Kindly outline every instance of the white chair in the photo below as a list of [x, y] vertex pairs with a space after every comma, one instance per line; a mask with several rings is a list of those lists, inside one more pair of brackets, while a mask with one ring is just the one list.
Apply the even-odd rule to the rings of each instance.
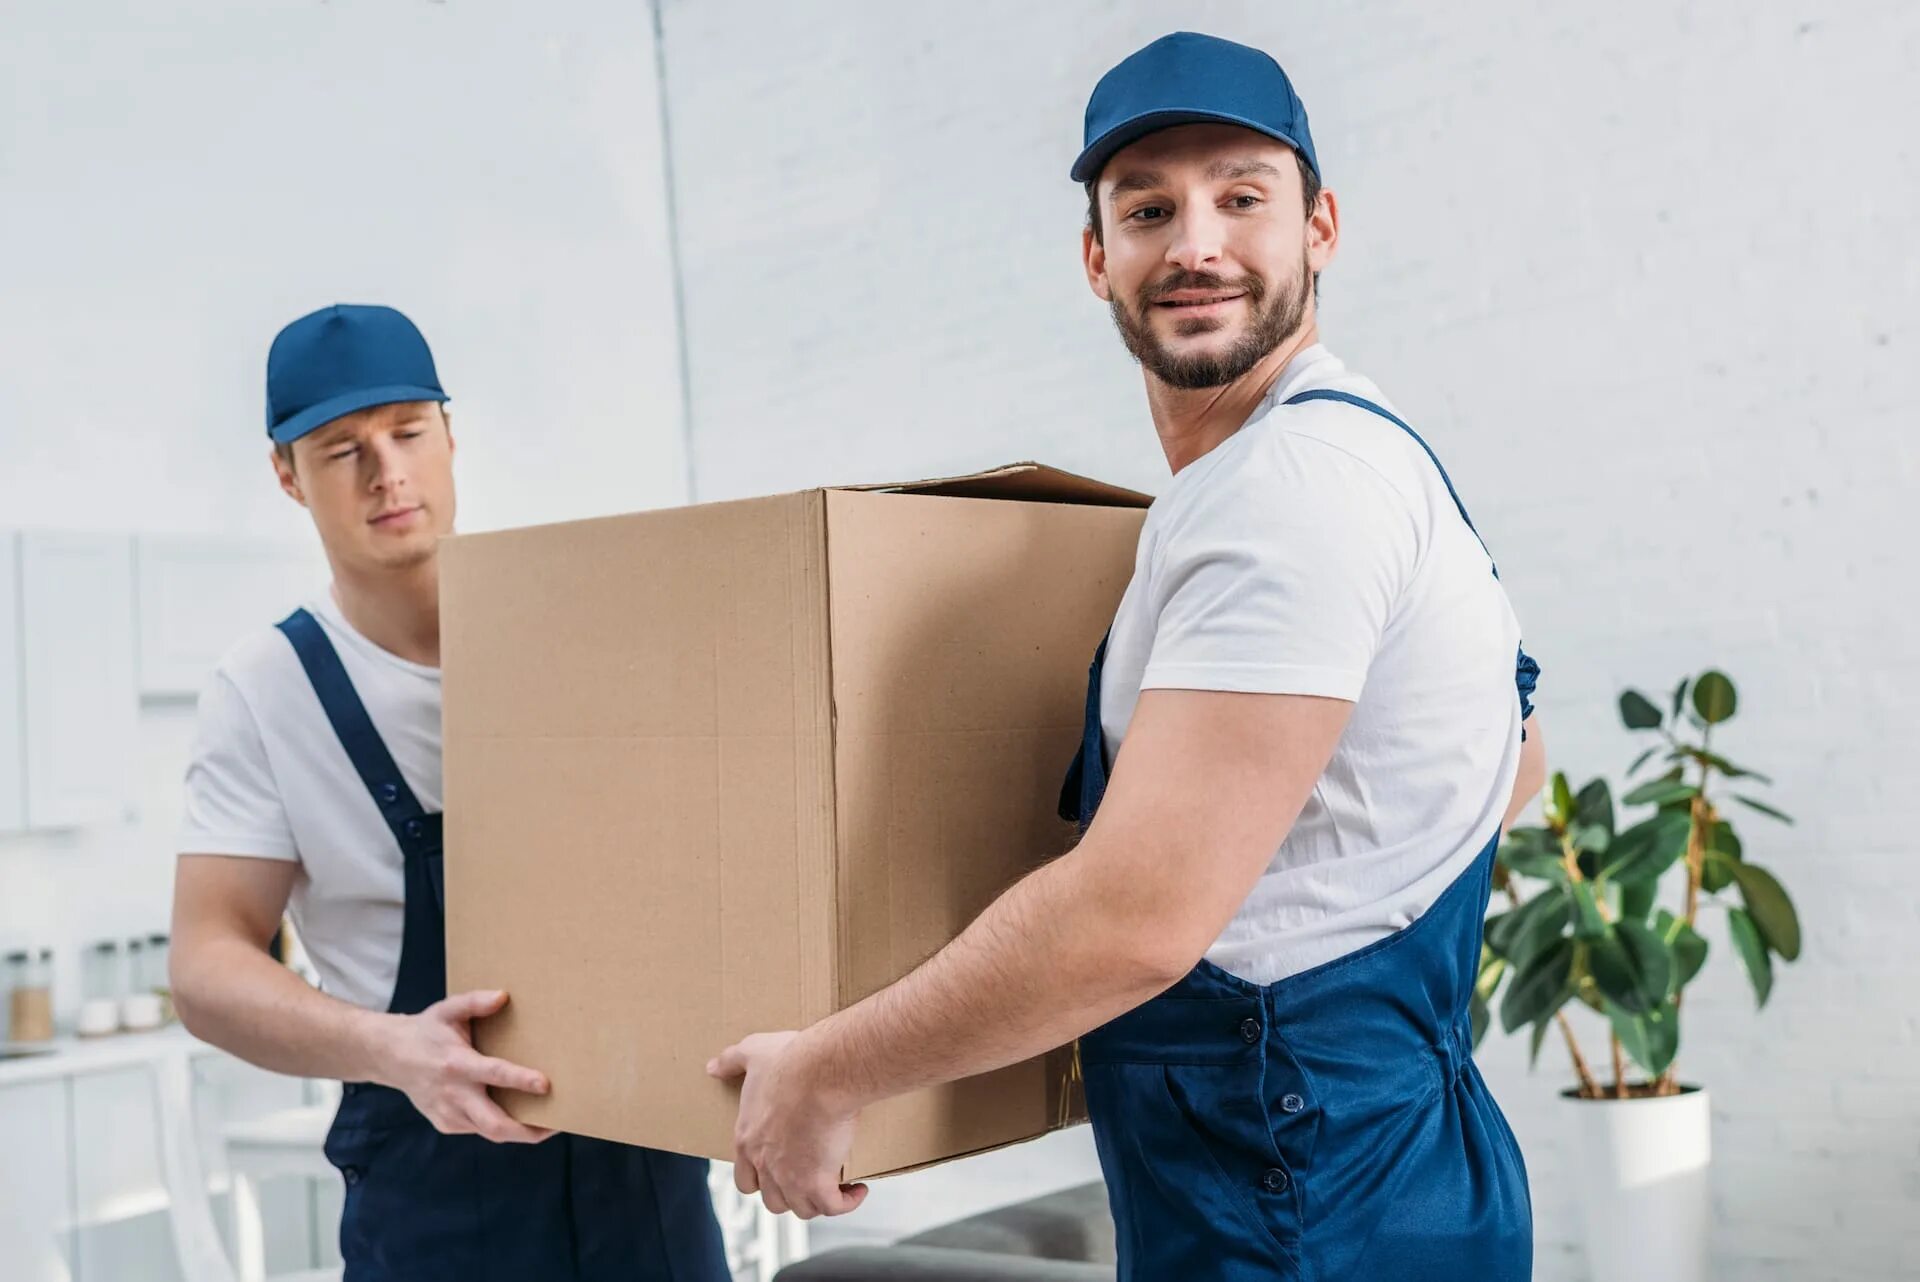
[[[212, 1213], [207, 1180], [194, 1135], [192, 1048], [185, 1047], [159, 1055], [150, 1063], [155, 1080], [163, 1175], [166, 1181], [177, 1264], [181, 1276], [194, 1282], [243, 1282], [227, 1252]], [[289, 1121], [278, 1130], [262, 1126], [254, 1137], [240, 1139], [240, 1160], [248, 1170], [244, 1208], [241, 1165], [235, 1166], [232, 1218], [238, 1244], [235, 1253], [246, 1280], [265, 1278], [258, 1205], [251, 1182], [269, 1173], [310, 1173], [310, 1165], [295, 1171], [291, 1157], [277, 1163], [265, 1156], [283, 1144], [287, 1154], [300, 1137], [298, 1127]], [[280, 1275], [273, 1282], [341, 1282], [339, 1268]], [[229, 1160], [235, 1155], [232, 1132], [260, 1126], [257, 1122], [229, 1129]], [[330, 1119], [331, 1109], [319, 1109]], [[320, 1158], [328, 1177], [333, 1174]], [[298, 1114], [316, 1110], [290, 1110]]]
[[[182, 1049], [154, 1061], [161, 1127], [162, 1161], [169, 1192], [177, 1260], [182, 1276], [196, 1282], [340, 1282], [339, 1268], [266, 1278], [258, 1185], [266, 1179], [284, 1177], [336, 1178], [337, 1174], [325, 1158], [322, 1147], [336, 1107], [334, 1102], [278, 1111], [224, 1127], [222, 1135], [231, 1178], [231, 1244], [222, 1242], [207, 1193], [208, 1184], [194, 1140], [192, 1052]], [[773, 1216], [758, 1197], [746, 1197], [735, 1189], [730, 1165], [715, 1162], [709, 1182], [730, 1268], [738, 1282], [771, 1282], [780, 1269], [808, 1255], [807, 1225], [791, 1215]]]
[[[337, 1106], [329, 1103], [282, 1110], [226, 1126], [222, 1133], [231, 1182], [232, 1257], [239, 1282], [266, 1282], [264, 1230], [259, 1199], [259, 1183], [271, 1178], [298, 1177], [334, 1181], [339, 1175], [324, 1156], [323, 1145]], [[339, 1270], [317, 1276], [338, 1278]]]

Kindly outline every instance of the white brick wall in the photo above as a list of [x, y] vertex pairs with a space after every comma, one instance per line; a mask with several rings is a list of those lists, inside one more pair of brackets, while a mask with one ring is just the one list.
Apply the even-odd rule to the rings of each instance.
[[[1758, 1019], [1714, 921], [1715, 959], [1686, 1009], [1683, 1067], [1715, 1097], [1716, 1250], [1722, 1276], [1749, 1282], [1883, 1282], [1920, 1275], [1919, 787], [1920, 653], [1912, 586], [1920, 312], [1920, 163], [1910, 131], [1920, 9], [1892, 2], [1431, 6], [1400, 0], [1294, 3], [988, 3], [943, 7], [851, 0], [830, 7], [727, 0], [664, 0], [668, 86], [687, 301], [696, 495], [710, 499], [822, 481], [906, 477], [1032, 456], [1151, 487], [1162, 475], [1137, 383], [1077, 265], [1081, 192], [1066, 180], [1086, 93], [1105, 66], [1175, 23], [1259, 43], [1282, 57], [1308, 104], [1329, 183], [1342, 198], [1346, 243], [1325, 281], [1327, 339], [1389, 391], [1446, 458], [1491, 543], [1546, 672], [1541, 699], [1557, 764], [1578, 776], [1620, 769], [1632, 753], [1610, 705], [1624, 683], [1666, 689], [1680, 673], [1719, 663], [1740, 682], [1744, 712], [1724, 739], [1730, 754], [1775, 773], [1796, 829], [1749, 824], [1749, 845], [1796, 893], [1811, 942]], [[1492, 1043], [1483, 1059], [1530, 1155], [1544, 1280], [1578, 1278], [1576, 1196], [1556, 1090], [1568, 1074], [1556, 1046], [1531, 1078], [1519, 1041]]]

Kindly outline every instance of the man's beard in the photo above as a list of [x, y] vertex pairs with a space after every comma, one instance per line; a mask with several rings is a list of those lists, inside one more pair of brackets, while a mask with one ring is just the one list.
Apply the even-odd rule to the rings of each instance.
[[[1263, 308], [1267, 285], [1252, 274], [1233, 281], [1210, 273], [1179, 272], [1142, 288], [1135, 311], [1115, 297], [1110, 304], [1114, 322], [1129, 353], [1152, 374], [1172, 387], [1188, 390], [1222, 386], [1244, 375], [1301, 327], [1312, 288], [1312, 275], [1303, 253], [1299, 272], [1288, 288]], [[1221, 352], [1180, 355], [1169, 350], [1147, 322], [1156, 300], [1178, 290], [1201, 289], [1242, 292], [1248, 301], [1252, 319], [1243, 333]]]

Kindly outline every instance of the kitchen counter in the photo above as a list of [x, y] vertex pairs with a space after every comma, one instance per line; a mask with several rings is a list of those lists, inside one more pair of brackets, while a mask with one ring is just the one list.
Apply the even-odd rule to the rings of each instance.
[[0, 1059], [0, 1088], [120, 1069], [144, 1064], [165, 1053], [184, 1052], [191, 1056], [222, 1054], [218, 1049], [196, 1038], [177, 1023], [155, 1031], [117, 1034], [98, 1038], [78, 1038], [68, 1035], [56, 1038], [48, 1051]]

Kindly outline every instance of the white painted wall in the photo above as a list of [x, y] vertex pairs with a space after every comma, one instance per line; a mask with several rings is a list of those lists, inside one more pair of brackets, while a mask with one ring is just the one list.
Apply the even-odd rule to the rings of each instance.
[[[1716, 1096], [1716, 1248], [1723, 1274], [1746, 1282], [1887, 1281], [1920, 1273], [1920, 1025], [1911, 996], [1920, 977], [1920, 813], [1916, 623], [1911, 499], [1920, 470], [1911, 406], [1920, 396], [1920, 279], [1911, 211], [1920, 205], [1920, 158], [1907, 131], [1920, 10], [1887, 1], [1438, 7], [1401, 0], [1155, 4], [993, 0], [942, 9], [857, 0], [822, 9], [727, 0], [666, 0], [665, 53], [687, 301], [697, 494], [708, 499], [815, 483], [928, 475], [1030, 456], [1147, 486], [1161, 473], [1136, 380], [1077, 264], [1083, 195], [1067, 178], [1086, 94], [1102, 70], [1175, 22], [1267, 46], [1294, 72], [1346, 222], [1342, 258], [1324, 278], [1328, 341], [1386, 388], [1443, 453], [1494, 549], [1546, 674], [1541, 698], [1557, 763], [1577, 776], [1622, 769], [1633, 753], [1610, 708], [1621, 685], [1667, 689], [1680, 674], [1718, 663], [1740, 681], [1745, 710], [1724, 738], [1729, 753], [1777, 775], [1794, 830], [1749, 824], [1749, 849], [1778, 871], [1799, 900], [1811, 943], [1757, 1020], [1717, 925], [1713, 970], [1687, 1005], [1684, 1063]], [[1483, 1056], [1531, 1156], [1544, 1280], [1573, 1278], [1574, 1188], [1554, 1092], [1568, 1074], [1556, 1049], [1529, 1078], [1520, 1043], [1495, 1042]], [[971, 1206], [963, 1166], [927, 1176], [920, 1198], [874, 1196], [885, 1232]]]
[[[679, 503], [687, 496], [651, 19], [646, 4], [583, 0], [564, 6], [413, 0], [184, 0], [158, 8], [128, 0], [0, 0], [0, 525], [311, 538], [304, 514], [277, 491], [268, 468], [262, 404], [266, 347], [280, 324], [331, 301], [384, 301], [405, 309], [426, 331], [454, 405], [464, 530]], [[125, 827], [0, 840], [0, 948], [43, 941], [62, 950], [62, 1007], [77, 999], [77, 948], [85, 941], [166, 927], [179, 782], [191, 730], [190, 708], [150, 706], [140, 725], [142, 821]]]
[[[849, 0], [827, 9], [743, 0], [663, 0], [675, 181], [687, 281], [695, 496], [716, 498], [822, 482], [924, 475], [1030, 456], [1150, 487], [1160, 471], [1135, 379], [1076, 262], [1082, 195], [1066, 178], [1086, 91], [1103, 68], [1174, 21], [1265, 44], [1295, 72], [1347, 224], [1343, 257], [1325, 279], [1328, 339], [1384, 385], [1442, 450], [1487, 534], [1548, 673], [1542, 701], [1558, 763], [1579, 775], [1620, 767], [1630, 752], [1608, 709], [1614, 691], [1717, 662], [1740, 680], [1746, 705], [1727, 748], [1777, 775], [1799, 828], [1750, 835], [1799, 898], [1811, 943], [1758, 1020], [1721, 955], [1687, 1009], [1685, 1064], [1717, 1097], [1717, 1246], [1724, 1274], [1755, 1282], [1883, 1282], [1920, 1272], [1920, 1022], [1908, 997], [1920, 979], [1916, 644], [1910, 582], [1920, 288], [1911, 228], [1920, 171], [1904, 122], [1920, 16], [1893, 0], [1439, 10], [1402, 0], [1261, 4], [990, 0], [960, 10]], [[259, 367], [278, 323], [334, 299], [391, 300], [424, 324], [455, 395], [468, 529], [674, 502], [685, 496], [650, 33], [644, 4], [507, 5], [503, 0], [193, 0], [155, 12], [126, 0], [0, 0], [0, 524], [287, 534], [303, 528], [261, 467]], [[164, 916], [173, 794], [189, 719], [176, 707], [142, 720], [144, 825], [59, 839], [0, 839], [0, 945], [46, 928], [79, 939], [148, 929]], [[1575, 1277], [1570, 1167], [1552, 1094], [1565, 1073], [1553, 1050], [1529, 1079], [1517, 1043], [1496, 1042], [1484, 1057], [1533, 1163], [1544, 1282]], [[1082, 1136], [882, 1189], [845, 1230], [889, 1233], [1087, 1172]]]

